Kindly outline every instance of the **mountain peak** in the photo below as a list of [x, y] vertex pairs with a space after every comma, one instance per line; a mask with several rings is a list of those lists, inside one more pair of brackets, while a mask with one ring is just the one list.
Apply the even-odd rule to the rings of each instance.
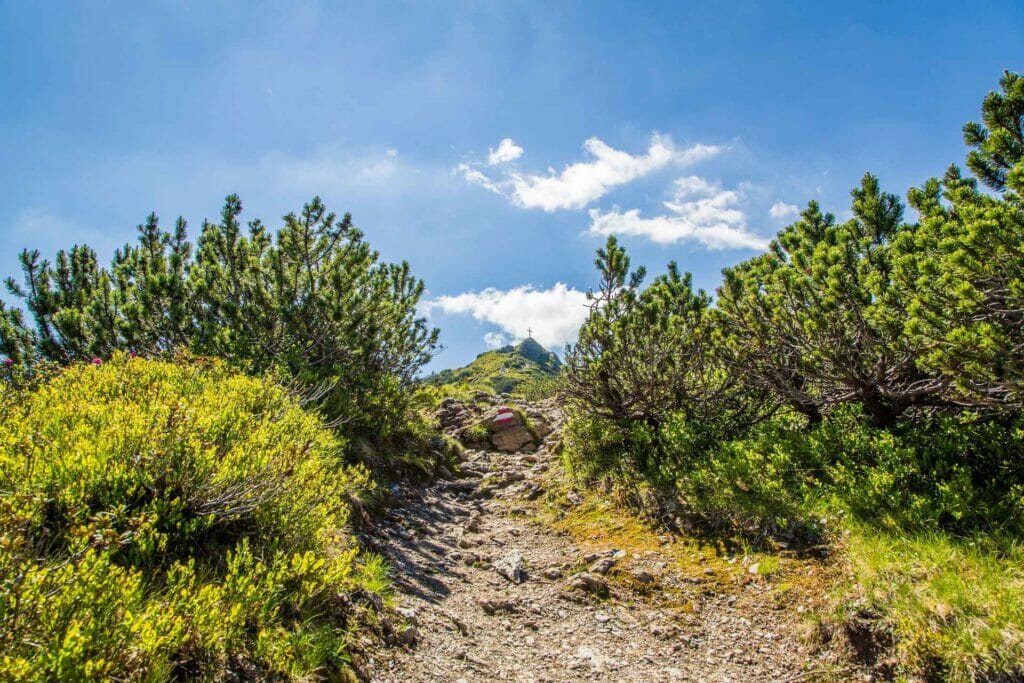
[[543, 347], [535, 340], [530, 336], [518, 344], [515, 348], [516, 352], [524, 357], [539, 363], [546, 363], [553, 359], [556, 365], [560, 364], [557, 355]]
[[475, 389], [498, 393], [520, 394], [529, 390], [539, 382], [549, 381], [560, 372], [561, 362], [556, 354], [548, 350], [532, 338], [527, 338], [515, 345], [511, 344], [479, 354], [474, 361], [462, 368], [443, 370], [425, 379], [427, 383], [438, 385], [466, 384]]

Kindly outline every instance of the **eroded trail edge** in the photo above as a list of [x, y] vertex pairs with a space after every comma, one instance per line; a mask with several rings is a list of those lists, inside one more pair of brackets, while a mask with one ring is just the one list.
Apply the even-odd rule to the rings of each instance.
[[397, 645], [368, 653], [364, 673], [374, 681], [659, 681], [709, 680], [714, 681], [803, 680], [834, 669], [832, 656], [805, 643], [800, 597], [740, 566], [680, 562], [675, 539], [646, 531], [644, 538], [602, 533], [600, 517], [594, 516], [591, 534], [568, 533], [552, 521], [579, 512], [584, 498], [571, 490], [559, 506], [551, 504], [559, 479], [562, 414], [553, 401], [529, 403], [479, 394], [474, 401], [444, 401], [439, 418], [446, 432], [468, 445], [458, 473], [427, 488], [393, 486], [391, 511], [365, 541], [391, 563], [398, 596]]

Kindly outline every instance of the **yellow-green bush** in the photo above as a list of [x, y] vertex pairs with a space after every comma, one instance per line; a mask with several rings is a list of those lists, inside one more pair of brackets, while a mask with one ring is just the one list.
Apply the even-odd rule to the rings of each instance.
[[51, 679], [216, 677], [231, 669], [243, 676], [297, 678], [345, 668], [344, 643], [351, 628], [345, 594], [358, 586], [382, 584], [380, 561], [359, 559], [344, 530], [350, 499], [369, 485], [365, 471], [342, 464], [340, 440], [284, 390], [266, 381], [231, 373], [218, 363], [171, 363], [121, 357], [102, 365], [74, 365], [31, 391], [0, 387], [0, 658], [0, 678]]

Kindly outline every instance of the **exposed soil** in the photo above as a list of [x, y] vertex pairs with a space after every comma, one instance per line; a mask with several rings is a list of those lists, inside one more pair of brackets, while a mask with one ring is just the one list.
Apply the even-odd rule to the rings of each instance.
[[[653, 547], [614, 547], [614, 534], [593, 533], [583, 538], [553, 526], [546, 490], [555, 484], [559, 472], [556, 455], [560, 418], [545, 404], [552, 432], [535, 453], [507, 453], [488, 450], [469, 450], [458, 477], [425, 488], [395, 487], [388, 517], [365, 541], [392, 563], [398, 606], [395, 646], [369, 651], [364, 658], [364, 673], [373, 681], [413, 682], [538, 681], [784, 681], [852, 678], [833, 654], [806, 643], [800, 591], [787, 592], [742, 564], [732, 568], [722, 561], [691, 565], [679, 562], [676, 539], [654, 536]], [[582, 502], [573, 494], [568, 506]]]

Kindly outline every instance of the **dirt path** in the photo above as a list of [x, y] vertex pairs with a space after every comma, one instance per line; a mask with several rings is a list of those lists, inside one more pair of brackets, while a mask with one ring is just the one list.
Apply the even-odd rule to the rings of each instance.
[[366, 673], [375, 681], [413, 682], [538, 681], [758, 681], [809, 680], [818, 677], [820, 656], [800, 641], [800, 615], [766, 583], [752, 580], [722, 586], [714, 580], [715, 569], [681, 571], [668, 547], [640, 552], [594, 547], [601, 535], [592, 542], [581, 541], [542, 522], [541, 499], [557, 465], [550, 439], [535, 454], [468, 450], [460, 477], [423, 489], [407, 488], [393, 492], [397, 504], [370, 541], [392, 564], [404, 625], [400, 627], [406, 646], [388, 648], [369, 654]]

